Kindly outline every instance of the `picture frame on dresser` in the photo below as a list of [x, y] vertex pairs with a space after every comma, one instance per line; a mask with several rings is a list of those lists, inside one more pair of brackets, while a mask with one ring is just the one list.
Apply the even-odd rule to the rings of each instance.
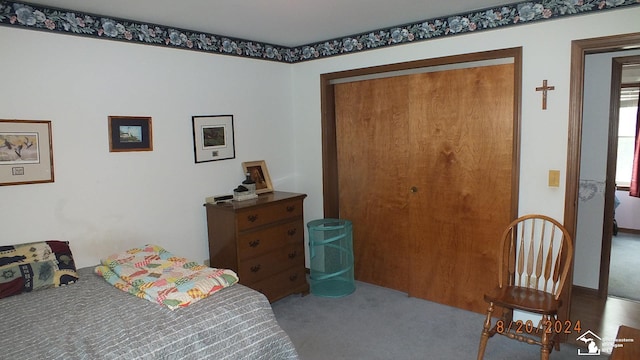
[[53, 148], [52, 141], [51, 121], [45, 120], [10, 120], [0, 119], [0, 186], [30, 184], [54, 182]]
[[233, 115], [207, 115], [205, 116], [192, 116], [192, 123], [194, 146], [194, 153], [195, 163], [215, 161], [235, 158], [235, 145], [234, 132]]
[[108, 116], [109, 147], [109, 152], [153, 151], [152, 129], [152, 117], [139, 116]]
[[255, 161], [243, 162], [242, 165], [244, 173], [249, 173], [251, 178], [256, 184], [256, 194], [260, 194], [264, 193], [273, 192], [274, 190], [268, 170], [266, 164], [265, 160], [259, 160]]

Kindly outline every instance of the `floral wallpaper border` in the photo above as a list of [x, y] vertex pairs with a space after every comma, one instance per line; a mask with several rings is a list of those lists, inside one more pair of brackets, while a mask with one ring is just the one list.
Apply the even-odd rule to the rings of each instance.
[[288, 63], [294, 63], [392, 46], [469, 33], [560, 18], [561, 17], [594, 13], [594, 12], [640, 5], [640, 0], [544, 0], [519, 2], [508, 5], [391, 27], [295, 47], [289, 47], [165, 26], [74, 11], [66, 9], [51, 8], [22, 2], [0, 1], [0, 25], [65, 34], [190, 50]]

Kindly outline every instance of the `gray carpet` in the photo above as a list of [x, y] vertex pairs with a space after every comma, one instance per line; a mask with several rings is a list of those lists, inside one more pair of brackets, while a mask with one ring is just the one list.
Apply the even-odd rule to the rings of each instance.
[[612, 242], [608, 295], [634, 300], [640, 301], [640, 235], [619, 232], [618, 235], [613, 237]]
[[[280, 326], [288, 333], [297, 349], [302, 360], [329, 360], [346, 359], [389, 360], [452, 359], [459, 360], [476, 358], [480, 335], [484, 319], [483, 315], [409, 297], [405, 293], [356, 281], [356, 291], [349, 296], [333, 299], [309, 295], [305, 296], [293, 295], [271, 304]], [[497, 335], [489, 340], [485, 356], [486, 360], [511, 359], [539, 359], [539, 347], [515, 341]], [[563, 344], [559, 352], [553, 351], [550, 358], [554, 360], [569, 359], [579, 359], [576, 346]], [[589, 360], [606, 359], [606, 356], [590, 356]]]

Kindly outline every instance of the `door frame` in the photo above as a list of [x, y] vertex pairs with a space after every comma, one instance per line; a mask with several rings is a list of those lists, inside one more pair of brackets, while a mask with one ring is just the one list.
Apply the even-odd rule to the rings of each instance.
[[516, 218], [518, 211], [520, 153], [521, 94], [522, 90], [522, 47], [514, 47], [505, 49], [420, 60], [321, 74], [320, 80], [321, 92], [322, 161], [323, 173], [323, 201], [325, 218], [339, 218], [339, 200], [338, 167], [335, 113], [334, 81], [348, 78], [386, 73], [390, 73], [437, 66], [443, 66], [508, 58], [513, 58], [514, 64], [514, 104], [513, 113], [514, 123], [512, 175], [512, 192], [511, 217]]
[[[575, 236], [577, 228], [577, 214], [582, 136], [584, 92], [584, 71], [586, 55], [593, 54], [619, 51], [631, 48], [640, 48], [640, 32], [619, 35], [577, 40], [572, 41], [571, 50], [570, 91], [568, 135], [567, 172], [566, 183], [564, 223], [575, 244]], [[613, 226], [613, 195], [615, 191], [615, 182], [607, 181], [605, 193], [612, 196], [605, 196], [605, 214], [601, 255], [598, 295], [600, 297], [606, 297], [606, 286], [608, 282], [608, 270], [610, 262], [611, 236], [605, 245], [605, 232]], [[612, 142], [609, 138], [607, 174], [607, 180], [611, 171], [610, 164]], [[573, 277], [571, 273], [569, 281], [573, 285]], [[606, 265], [606, 272], [602, 270]], [[615, 172], [615, 163], [612, 168]]]

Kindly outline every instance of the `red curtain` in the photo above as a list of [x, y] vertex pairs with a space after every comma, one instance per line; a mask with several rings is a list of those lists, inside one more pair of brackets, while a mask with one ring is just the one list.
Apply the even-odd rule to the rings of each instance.
[[639, 184], [640, 172], [640, 165], [639, 167], [640, 159], [640, 93], [637, 107], [636, 122], [635, 146], [633, 163], [633, 167], [630, 187], [630, 191], [629, 195], [635, 197], [640, 197], [640, 188]]

